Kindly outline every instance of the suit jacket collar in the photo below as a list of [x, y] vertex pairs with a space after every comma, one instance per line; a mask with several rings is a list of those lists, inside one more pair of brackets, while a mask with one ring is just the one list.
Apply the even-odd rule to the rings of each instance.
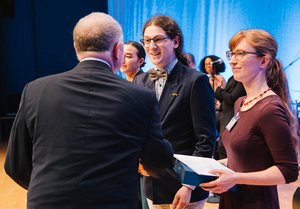
[[145, 86], [149, 88], [150, 89], [154, 90], [155, 92], [155, 81], [151, 81], [149, 77], [149, 76], [148, 72], [146, 77], [147, 79], [145, 82]]
[[144, 73], [145, 72], [141, 69], [136, 73], [135, 77], [139, 75]]

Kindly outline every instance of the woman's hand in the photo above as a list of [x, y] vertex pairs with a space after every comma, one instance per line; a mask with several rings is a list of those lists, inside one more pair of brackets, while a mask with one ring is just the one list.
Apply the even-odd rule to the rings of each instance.
[[219, 193], [217, 194], [223, 193], [227, 191], [237, 184], [237, 174], [236, 172], [218, 169], [216, 169], [209, 172], [220, 176], [215, 180], [207, 183], [203, 183], [199, 185], [201, 188], [207, 191], [209, 191], [213, 193]]

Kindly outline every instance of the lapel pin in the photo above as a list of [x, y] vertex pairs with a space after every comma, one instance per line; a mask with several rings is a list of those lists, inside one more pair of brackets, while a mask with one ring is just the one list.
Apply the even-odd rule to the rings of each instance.
[[173, 93], [170, 95], [174, 97], [178, 96], [178, 94], [174, 92], [175, 93]]

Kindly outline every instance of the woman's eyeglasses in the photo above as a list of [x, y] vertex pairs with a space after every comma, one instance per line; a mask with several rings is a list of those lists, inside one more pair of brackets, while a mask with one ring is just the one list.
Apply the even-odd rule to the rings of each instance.
[[247, 54], [254, 54], [260, 56], [261, 56], [261, 54], [256, 52], [248, 52], [240, 50], [234, 52], [230, 51], [227, 51], [226, 53], [226, 57], [228, 60], [232, 60], [231, 59], [233, 56], [234, 55], [236, 60], [240, 60]]

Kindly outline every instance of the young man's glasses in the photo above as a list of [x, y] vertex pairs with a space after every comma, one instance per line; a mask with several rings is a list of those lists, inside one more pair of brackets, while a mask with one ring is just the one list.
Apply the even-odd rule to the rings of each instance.
[[150, 45], [152, 39], [154, 43], [154, 44], [158, 46], [163, 44], [165, 40], [169, 38], [168, 36], [164, 36], [159, 35], [157, 36], [153, 37], [155, 38], [148, 38], [140, 39], [140, 41], [143, 45], [147, 47], [148, 46]]
[[248, 52], [239, 50], [235, 52], [229, 51], [226, 52], [226, 58], [230, 61], [234, 54], [236, 60], [240, 60], [247, 54], [254, 54], [260, 56], [261, 56], [261, 54], [256, 52]]

